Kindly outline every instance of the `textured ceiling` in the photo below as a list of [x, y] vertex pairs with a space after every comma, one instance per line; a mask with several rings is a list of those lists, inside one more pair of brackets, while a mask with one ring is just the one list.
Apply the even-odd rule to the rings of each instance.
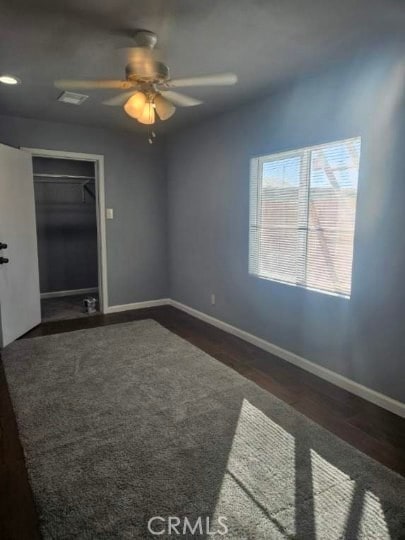
[[144, 28], [155, 31], [159, 37], [159, 55], [170, 66], [172, 78], [228, 71], [238, 74], [239, 82], [235, 87], [187, 89], [186, 93], [204, 100], [203, 106], [179, 110], [162, 128], [169, 130], [211, 114], [234, 106], [266, 91], [283, 81], [332, 62], [357, 48], [400, 33], [405, 27], [405, 3], [401, 0], [116, 0], [16, 0], [8, 1], [0, 0], [0, 73], [11, 73], [22, 79], [23, 85], [16, 87], [0, 86], [0, 113], [59, 121], [131, 129], [143, 129], [137, 122], [129, 119], [121, 109], [103, 106], [100, 101], [115, 94], [111, 91], [88, 91], [90, 98], [80, 107], [59, 103], [56, 99], [60, 92], [53, 87], [53, 80], [61, 78], [123, 78], [125, 60], [118, 48], [133, 45], [128, 35], [131, 29]]

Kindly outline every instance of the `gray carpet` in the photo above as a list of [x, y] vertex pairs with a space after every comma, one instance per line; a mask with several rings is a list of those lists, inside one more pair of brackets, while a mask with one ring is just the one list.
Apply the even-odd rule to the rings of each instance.
[[89, 295], [74, 295], [69, 296], [43, 299], [41, 301], [41, 318], [42, 322], [73, 319], [87, 317], [93, 315], [88, 313], [84, 310], [83, 301], [87, 296], [93, 297], [97, 299], [97, 308], [98, 306], [98, 293], [93, 293]]
[[[343, 538], [386, 539], [405, 536], [405, 479], [357, 451], [270, 394], [151, 320], [135, 322], [18, 341], [4, 350], [4, 363], [44, 538], [64, 539], [71, 538], [168, 538], [167, 534], [151, 536], [147, 530], [148, 520], [154, 516], [178, 516], [182, 521], [178, 529], [181, 533], [185, 516], [193, 526], [199, 516], [203, 517], [204, 531], [169, 538], [189, 538], [195, 537], [245, 539], [318, 538], [324, 540]], [[218, 519], [225, 518], [230, 533], [224, 537]], [[218, 534], [208, 536], [205, 526], [207, 516], [211, 519], [210, 532], [217, 530]], [[154, 521], [155, 530], [161, 530], [167, 522]]]

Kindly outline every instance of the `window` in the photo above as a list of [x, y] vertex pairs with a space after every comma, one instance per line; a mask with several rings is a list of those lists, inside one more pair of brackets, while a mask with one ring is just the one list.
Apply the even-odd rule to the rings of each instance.
[[268, 279], [329, 293], [350, 297], [356, 205], [360, 152], [360, 138], [354, 138], [288, 152], [251, 159], [249, 272], [261, 278]]

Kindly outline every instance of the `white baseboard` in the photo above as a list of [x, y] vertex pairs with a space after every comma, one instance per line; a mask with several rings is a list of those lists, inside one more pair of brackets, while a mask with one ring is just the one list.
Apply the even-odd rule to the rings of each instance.
[[108, 306], [103, 312], [107, 314], [139, 309], [167, 305], [171, 302], [168, 298], [165, 299], [161, 299], [139, 302], [120, 305]]
[[169, 300], [168, 304], [181, 310], [212, 325], [217, 327], [285, 360], [325, 380], [387, 410], [393, 413], [405, 418], [405, 403], [396, 400], [358, 383], [348, 378], [308, 360], [298, 355], [222, 321], [186, 305], [174, 300]]
[[53, 298], [67, 296], [79, 295], [84, 294], [82, 295], [99, 292], [97, 287], [94, 288], [87, 288], [71, 290], [57, 291], [48, 292], [40, 294], [41, 299]]

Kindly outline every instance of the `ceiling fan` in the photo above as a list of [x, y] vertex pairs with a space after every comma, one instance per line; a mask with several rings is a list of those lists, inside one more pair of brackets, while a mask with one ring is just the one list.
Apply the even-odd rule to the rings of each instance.
[[147, 30], [140, 30], [135, 33], [135, 47], [126, 49], [128, 56], [128, 63], [125, 69], [125, 80], [61, 80], [55, 81], [55, 86], [64, 90], [97, 89], [116, 89], [125, 91], [103, 102], [107, 106], [122, 106], [127, 114], [141, 123], [149, 125], [154, 124], [157, 116], [160, 120], [167, 120], [175, 113], [176, 106], [185, 107], [200, 105], [201, 101], [171, 89], [199, 86], [221, 86], [232, 85], [237, 82], [237, 76], [232, 73], [224, 73], [212, 75], [177, 79], [171, 79], [168, 66], [155, 58], [155, 49], [157, 42], [156, 34]]

